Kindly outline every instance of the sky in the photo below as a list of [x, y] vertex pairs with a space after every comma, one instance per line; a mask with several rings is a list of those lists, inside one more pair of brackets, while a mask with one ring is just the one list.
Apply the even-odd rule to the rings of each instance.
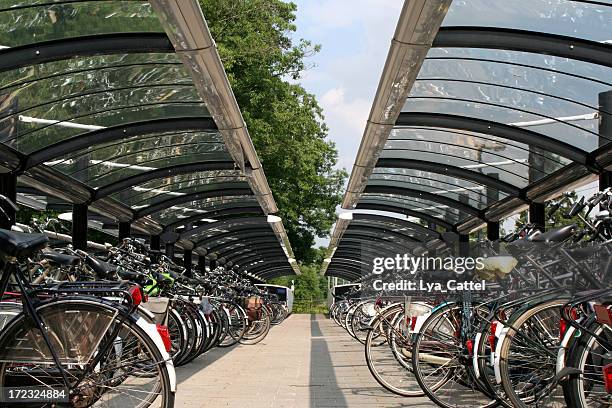
[[322, 46], [321, 51], [307, 61], [315, 66], [308, 70], [300, 81], [307, 91], [315, 94], [324, 111], [325, 121], [329, 128], [329, 139], [335, 142], [339, 153], [338, 168], [345, 167], [350, 174], [365, 126], [403, 1], [398, 0], [306, 0], [292, 0], [298, 5], [295, 39], [304, 38]]

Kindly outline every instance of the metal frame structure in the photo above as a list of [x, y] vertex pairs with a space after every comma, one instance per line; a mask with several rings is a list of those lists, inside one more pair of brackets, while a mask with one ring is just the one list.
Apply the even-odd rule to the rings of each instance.
[[[78, 249], [87, 246], [87, 223], [93, 212], [101, 215], [104, 226], [116, 222], [120, 239], [133, 233], [150, 236], [152, 248], [159, 249], [162, 243], [183, 248], [185, 261], [192, 265], [194, 253], [205, 258], [213, 255], [188, 238], [207, 231], [206, 247], [231, 238], [248, 246], [251, 237], [255, 245], [264, 245], [257, 238], [268, 237], [263, 250], [251, 250], [248, 257], [239, 258], [244, 265], [231, 265], [257, 279], [282, 274], [300, 274], [281, 218], [274, 215], [278, 210], [200, 7], [196, 0], [153, 0], [114, 4], [118, 11], [105, 21], [109, 28], [81, 24], [82, 35], [62, 36], [62, 21], [55, 22], [53, 30], [44, 18], [31, 21], [31, 30], [39, 32], [38, 36], [20, 35], [19, 23], [39, 13], [46, 15], [48, 9], [65, 5], [34, 4], [15, 9], [0, 9], [0, 20], [11, 21], [16, 25], [14, 32], [1, 35], [0, 68], [0, 162], [3, 173], [0, 185], [3, 194], [16, 198], [19, 190], [55, 198], [72, 206], [73, 243]], [[70, 2], [77, 23], [100, 11], [89, 2]], [[248, 234], [249, 219], [258, 215], [261, 237]], [[78, 91], [69, 86], [58, 88], [58, 84], [71, 79], [84, 85]], [[140, 81], [125, 83], [121, 72], [137, 77]], [[269, 270], [259, 265], [255, 274], [250, 272], [255, 261], [269, 266]], [[242, 221], [245, 228], [215, 229], [223, 225], [240, 225]], [[35, 75], [23, 76], [31, 67], [38, 67]], [[102, 102], [98, 108], [89, 102], [96, 98]], [[121, 101], [115, 105], [101, 106], [111, 100]], [[58, 89], [53, 97], [46, 96], [50, 90]], [[121, 23], [121, 19], [129, 19], [135, 25]], [[154, 32], [139, 32], [140, 26]], [[94, 83], [96, 74], [105, 78]], [[195, 153], [183, 158], [190, 148]], [[124, 11], [138, 9], [138, 13]]]
[[[472, 18], [487, 12], [476, 8], [495, 6], [484, 1], [454, 3], [450, 0], [405, 1], [386, 61], [343, 201], [342, 210], [333, 230], [322, 274], [356, 280], [362, 276], [355, 264], [365, 252], [372, 256], [367, 246], [378, 245], [381, 251], [408, 252], [401, 244], [385, 244], [385, 236], [402, 230], [423, 243], [422, 251], [430, 251], [458, 243], [463, 251], [469, 234], [486, 227], [488, 239], [498, 239], [501, 220], [528, 208], [531, 222], [544, 226], [544, 202], [599, 178], [601, 187], [609, 186], [612, 157], [612, 84], [607, 80], [612, 66], [612, 47], [607, 38], [584, 38], [589, 35], [606, 35], [605, 27], [592, 27], [603, 20], [588, 21], [589, 31], [570, 26], [577, 21], [560, 23], [560, 32], [537, 32], [530, 27], [541, 28], [534, 7], [518, 7], [521, 15], [501, 15], [492, 20], [494, 26], [460, 25], [482, 20]], [[582, 90], [580, 97], [551, 92], [547, 83], [527, 83], [542, 73], [562, 76]], [[432, 234], [424, 236], [422, 231], [407, 230], [399, 225], [392, 228], [373, 219], [357, 221], [364, 211], [384, 214], [389, 218], [414, 221]], [[612, 16], [612, 5], [569, 0], [576, 9], [589, 8], [580, 15]], [[537, 7], [550, 7], [550, 19], [562, 19], [565, 14], [554, 10], [555, 5], [543, 4]], [[521, 81], [510, 78], [512, 68], [523, 74]], [[482, 76], [495, 69], [494, 81]], [[538, 98], [542, 106], [529, 102]], [[568, 37], [565, 32], [577, 33]]]

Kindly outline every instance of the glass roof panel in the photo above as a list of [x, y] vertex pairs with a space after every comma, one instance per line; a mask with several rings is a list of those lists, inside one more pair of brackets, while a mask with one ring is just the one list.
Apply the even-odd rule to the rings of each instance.
[[[95, 78], [102, 80], [122, 69], [134, 79], [139, 78], [144, 79], [150, 70], [154, 71], [154, 76], [159, 77], [164, 71], [160, 72], [159, 68], [180, 68], [184, 66], [174, 53], [137, 53], [133, 54], [113, 54], [82, 57], [76, 56], [69, 59], [31, 65], [17, 69], [6, 71], [0, 75], [0, 90], [12, 92], [19, 90], [22, 100], [29, 91], [24, 87], [34, 83], [45, 84], [49, 88], [56, 86], [55, 78], [60, 78], [60, 87], [63, 82], [74, 87], [79, 83], [86, 81], [92, 86], [98, 86], [97, 81], [91, 81]], [[122, 78], [117, 78], [124, 83], [130, 85]], [[63, 91], [54, 89], [54, 93]]]
[[[82, 97], [33, 109], [27, 110], [23, 115], [37, 119], [31, 120], [11, 115], [0, 121], [0, 126], [6, 121], [16, 122], [12, 138], [4, 140], [4, 143], [26, 154], [35, 151], [62, 140], [97, 129], [135, 122], [176, 117], [201, 117], [207, 110], [192, 86], [163, 86], [165, 87], [149, 88], [145, 87], [135, 90], [116, 91]], [[60, 123], [45, 121], [56, 121]]]
[[221, 225], [213, 225], [212, 222], [208, 229], [201, 231], [189, 236], [188, 239], [193, 242], [198, 242], [215, 236], [221, 234], [233, 231], [238, 237], [246, 231], [237, 231], [247, 228], [262, 228], [265, 232], [269, 232], [271, 237], [274, 237], [274, 233], [267, 222], [265, 217], [261, 217], [260, 219], [255, 220], [251, 218], [247, 222], [243, 219], [238, 219], [220, 222]]
[[[525, 128], [573, 145], [587, 151], [592, 151], [599, 145], [598, 122], [596, 117], [586, 120], [574, 121], [565, 118], [593, 114], [595, 110], [579, 105], [528, 92], [488, 85], [442, 81], [417, 81], [402, 111], [411, 112], [426, 112], [450, 114], [494, 121], [519, 127]], [[538, 123], [537, 127], [532, 125]]]
[[132, 138], [132, 140], [109, 144], [98, 149], [90, 149], [75, 156], [71, 155], [47, 163], [57, 169], [94, 187], [98, 187], [109, 184], [120, 179], [144, 172], [174, 165], [208, 161], [232, 161], [231, 157], [216, 132], [185, 132], [177, 133], [169, 132]]
[[604, 41], [612, 39], [609, 27], [610, 21], [612, 21], [612, 8], [608, 6], [579, 1], [559, 0], [462, 0], [453, 2], [443, 22], [442, 26], [481, 26], [507, 28], [534, 31], [568, 36], [595, 41]]
[[7, 47], [12, 47], [45, 41], [81, 36], [122, 32], [164, 32], [148, 1], [137, 0], [119, 1], [110, 0], [104, 1], [31, 1], [2, 0], [0, 4], [0, 45]]
[[391, 221], [371, 220], [359, 220], [361, 219], [351, 221], [350, 225], [383, 228], [387, 230], [399, 233], [413, 237], [422, 238], [427, 236], [426, 232], [418, 228], [418, 226], [412, 226], [395, 223]]
[[186, 174], [179, 174], [169, 177], [156, 179], [131, 187], [127, 190], [123, 191], [118, 194], [124, 202], [137, 203], [155, 196], [161, 193], [168, 194], [172, 192], [179, 192], [192, 186], [203, 184], [208, 184], [218, 182], [236, 181], [244, 179], [242, 172], [239, 170], [215, 170], [211, 171], [206, 171], [194, 172]]
[[197, 214], [201, 214], [205, 217], [206, 213], [217, 210], [241, 207], [259, 206], [255, 197], [251, 195], [243, 195], [241, 196], [217, 197], [191, 201], [177, 206], [172, 207], [151, 215], [153, 219], [159, 222], [163, 225], [168, 225], [182, 218], [186, 218]]
[[[492, 204], [502, 198], [507, 196], [507, 194], [502, 194], [497, 190], [493, 188], [458, 179], [453, 179], [456, 180], [455, 184], [441, 182], [438, 179], [440, 174], [407, 169], [396, 169], [410, 171], [413, 173], [404, 175], [400, 174], [386, 173], [375, 171], [370, 178], [368, 185], [395, 185], [411, 189], [418, 190], [441, 195], [457, 200], [462, 196], [467, 196], [469, 205], [480, 209]], [[464, 184], [461, 186], [456, 184], [458, 182]]]
[[388, 205], [424, 213], [441, 219], [452, 224], [454, 224], [470, 217], [471, 215], [460, 211], [454, 208], [451, 208], [446, 205], [419, 198], [390, 194], [366, 193], [361, 196], [358, 204], [371, 204]]
[[[250, 185], [246, 182], [238, 182], [234, 183], [227, 183], [205, 184], [199, 186], [196, 192], [217, 191], [221, 191], [228, 189], [241, 188], [248, 189]], [[166, 194], [160, 194], [150, 200], [147, 200], [146, 204], [143, 204], [132, 207], [135, 209], [141, 209], [145, 207], [159, 203], [173, 198]], [[180, 209], [187, 207], [188, 208], [192, 207], [197, 211], [202, 209], [198, 207], [194, 207], [188, 202], [180, 205]]]
[[[203, 187], [226, 186], [234, 186], [231, 188], [249, 188], [244, 176], [231, 176], [233, 177], [213, 178], [203, 178], [184, 181], [166, 185], [162, 185], [156, 188], [137, 186], [132, 187], [131, 190], [140, 194], [133, 196], [128, 195], [130, 191], [126, 190], [111, 196], [124, 203], [133, 207], [140, 207], [148, 205], [157, 199], [170, 198], [207, 190], [208, 189]], [[168, 179], [162, 179], [159, 181], [171, 181]]]
[[466, 132], [429, 128], [394, 128], [379, 158], [400, 158], [413, 159], [451, 165], [485, 174], [522, 189], [531, 181], [536, 181], [570, 163], [569, 160], [534, 147], [530, 149], [526, 146], [515, 142], [509, 143], [504, 139], [472, 132]]

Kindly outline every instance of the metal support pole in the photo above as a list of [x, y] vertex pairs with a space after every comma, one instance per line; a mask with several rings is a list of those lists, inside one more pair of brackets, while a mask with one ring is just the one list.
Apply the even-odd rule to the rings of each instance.
[[205, 269], [206, 263], [206, 259], [204, 255], [199, 255], [198, 258], [198, 268], [200, 273], [205, 274], [206, 272], [206, 267]]
[[[0, 174], [0, 193], [16, 204], [17, 189], [16, 186], [16, 175], [6, 173], [4, 174]], [[9, 229], [16, 223], [16, 213], [12, 206], [2, 203], [1, 206], [7, 216], [0, 215], [0, 228]]]
[[161, 239], [160, 235], [151, 235], [150, 238], [150, 249], [152, 250], [159, 251], [161, 248]]
[[538, 203], [532, 202], [529, 207], [529, 221], [531, 224], [535, 224], [540, 231], [543, 232], [545, 231], [545, 203]]
[[83, 250], [87, 249], [88, 216], [88, 208], [87, 204], [73, 204], [72, 221], [72, 240], [73, 248]]
[[[612, 112], [612, 90], [599, 93], [599, 135], [600, 133], [599, 144], [600, 147], [612, 140], [612, 115], [606, 112]], [[605, 170], [600, 174], [599, 181], [599, 189], [602, 190], [612, 186], [612, 171]]]
[[214, 259], [210, 259], [209, 263], [209, 267], [212, 272], [217, 266], [217, 262], [216, 258]]
[[467, 234], [459, 234], [459, 256], [464, 257], [468, 257], [470, 253], [469, 240], [469, 235]]
[[183, 261], [185, 269], [185, 276], [190, 277], [192, 277], [192, 251], [190, 250], [184, 250], [183, 255]]
[[[487, 221], [487, 239], [490, 241], [498, 241], [500, 237], [500, 222]], [[499, 191], [493, 188], [487, 187], [486, 190], [486, 204], [488, 208], [499, 200]], [[499, 173], [491, 173], [487, 175], [492, 178], [499, 179]], [[499, 247], [496, 243], [496, 249]]]
[[168, 258], [173, 259], [174, 255], [174, 244], [169, 242], [168, 241], [165, 245], [165, 253]]
[[129, 222], [119, 222], [118, 225], [118, 238], [121, 240], [125, 238], [129, 238], [131, 235], [131, 223]]
[[487, 239], [491, 241], [495, 241], [499, 240], [500, 236], [500, 223], [498, 222], [487, 222]]

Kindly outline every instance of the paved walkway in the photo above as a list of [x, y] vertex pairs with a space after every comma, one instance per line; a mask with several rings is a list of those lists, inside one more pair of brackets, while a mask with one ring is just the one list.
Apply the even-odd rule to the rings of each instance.
[[323, 315], [292, 315], [279, 326], [273, 327], [266, 339], [255, 346], [240, 346], [229, 349], [216, 349], [185, 366], [177, 369], [179, 388], [175, 407], [234, 407], [238, 408], [285, 407], [289, 408], [350, 407], [378, 407], [385, 408], [408, 407], [429, 408], [435, 406], [423, 398], [411, 399], [399, 397], [384, 390], [372, 377], [365, 363], [363, 346]]

